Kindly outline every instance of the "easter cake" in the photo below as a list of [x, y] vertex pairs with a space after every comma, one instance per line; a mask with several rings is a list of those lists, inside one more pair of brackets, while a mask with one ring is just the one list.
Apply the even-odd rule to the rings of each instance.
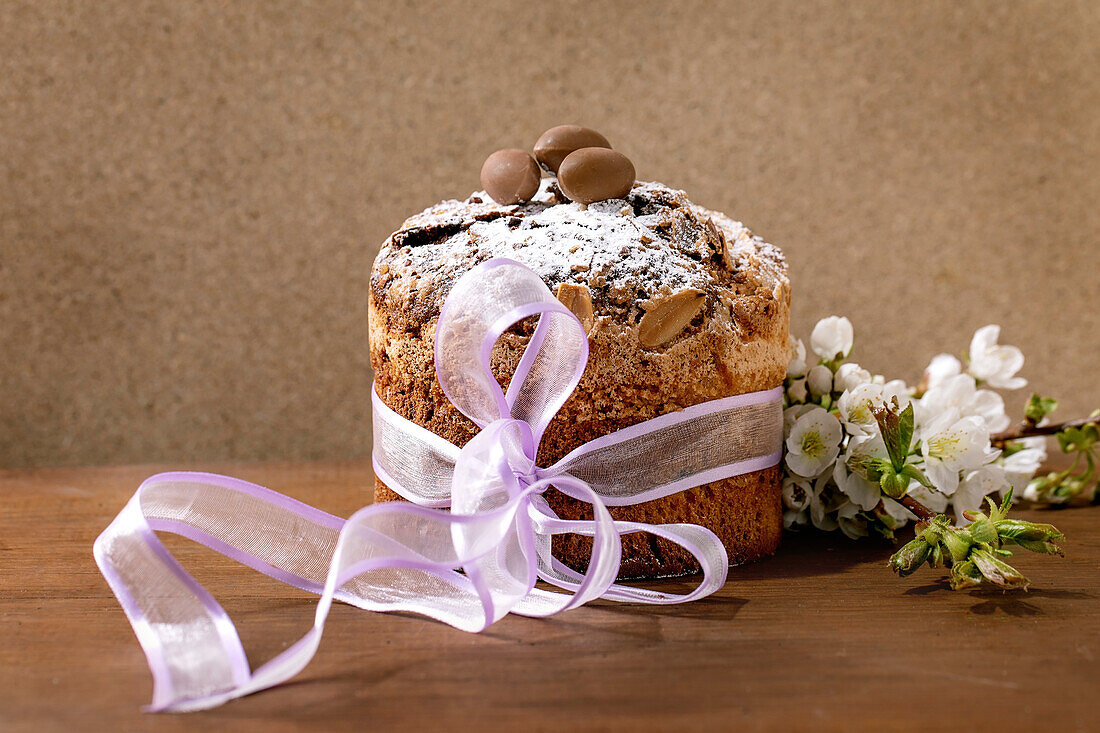
[[[481, 171], [483, 189], [462, 200], [446, 200], [411, 217], [384, 242], [371, 273], [369, 300], [370, 353], [378, 397], [397, 413], [460, 446], [475, 436], [478, 428], [448, 401], [436, 379], [432, 344], [439, 311], [455, 280], [488, 258], [505, 257], [529, 266], [579, 319], [588, 334], [590, 357], [579, 386], [547, 428], [539, 449], [538, 465], [549, 465], [585, 442], [655, 417], [713, 399], [774, 388], [782, 383], [788, 361], [790, 284], [783, 254], [727, 215], [695, 205], [684, 193], [655, 182], [636, 181], [632, 164], [596, 132], [564, 125], [544, 133], [531, 154], [513, 149], [492, 154]], [[652, 523], [692, 522], [711, 529], [725, 545], [731, 564], [741, 564], [775, 552], [782, 530], [780, 468], [774, 466], [636, 505], [609, 508], [615, 519]], [[646, 534], [625, 534], [620, 578], [676, 576], [697, 570], [693, 557], [677, 545]], [[492, 351], [492, 367], [503, 386], [514, 371], [534, 327], [525, 320], [503, 335]], [[554, 555], [579, 571], [587, 562], [592, 540], [576, 534], [554, 537]], [[545, 496], [551, 508], [562, 518], [591, 518], [590, 506], [550, 489]], [[375, 501], [400, 500], [382, 481], [375, 481]]]

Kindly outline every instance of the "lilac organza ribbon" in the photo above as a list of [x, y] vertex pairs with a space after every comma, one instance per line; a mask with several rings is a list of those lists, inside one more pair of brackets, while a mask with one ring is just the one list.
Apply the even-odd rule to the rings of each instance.
[[[165, 473], [148, 478], [94, 545], [95, 559], [125, 611], [146, 654], [155, 681], [151, 710], [189, 711], [209, 708], [285, 681], [303, 669], [315, 653], [333, 599], [374, 611], [408, 611], [435, 618], [464, 631], [480, 631], [509, 613], [545, 617], [598, 598], [656, 604], [687, 602], [711, 594], [725, 583], [728, 561], [723, 545], [711, 531], [693, 524], [653, 525], [613, 520], [606, 506], [637, 504], [702, 484], [776, 465], [780, 458], [782, 423], [779, 388], [717, 400], [665, 415], [587, 443], [548, 468], [538, 467], [538, 447], [545, 428], [578, 384], [587, 360], [587, 336], [576, 318], [531, 270], [511, 260], [493, 259], [456, 281], [437, 322], [435, 360], [438, 379], [450, 401], [481, 430], [463, 449], [396, 414], [374, 394], [374, 466], [379, 479], [410, 502], [374, 503], [344, 520], [267, 489], [236, 479], [204, 473]], [[234, 626], [220, 604], [167, 552], [154, 531], [180, 534], [283, 582], [320, 595], [313, 628], [285, 651], [252, 672]], [[685, 547], [702, 567], [701, 582], [692, 592], [675, 594], [616, 584], [621, 557], [621, 534], [647, 532]], [[536, 314], [540, 319], [505, 393], [489, 367], [491, 348], [509, 326]], [[594, 538], [587, 572], [578, 574], [551, 556], [551, 538], [566, 532]], [[592, 505], [593, 520], [561, 520], [541, 495], [551, 487]], [[534, 587], [540, 579], [564, 592]]]

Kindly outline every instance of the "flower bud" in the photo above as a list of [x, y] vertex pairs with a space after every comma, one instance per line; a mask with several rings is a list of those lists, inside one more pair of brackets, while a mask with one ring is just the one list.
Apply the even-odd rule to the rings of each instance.
[[810, 345], [814, 353], [826, 360], [832, 360], [845, 357], [850, 353], [853, 343], [853, 328], [851, 322], [845, 317], [830, 316], [819, 321], [815, 326], [811, 334]]
[[928, 558], [933, 548], [919, 536], [905, 545], [889, 559], [889, 565], [892, 570], [902, 577], [908, 576], [917, 570]]
[[821, 365], [816, 365], [808, 372], [807, 381], [810, 393], [816, 396], [822, 396], [831, 392], [833, 384], [833, 374], [828, 367]]
[[855, 363], [845, 363], [839, 367], [834, 377], [834, 383], [833, 387], [836, 392], [842, 392], [852, 390], [861, 385], [872, 382], [872, 376], [869, 371], [864, 369]]
[[1064, 537], [1053, 525], [1033, 523], [1016, 519], [1005, 519], [996, 522], [996, 530], [1002, 537], [1015, 540], [1033, 540], [1046, 541], [1060, 539]]
[[792, 403], [802, 403], [806, 401], [808, 394], [805, 379], [800, 378], [793, 381], [788, 388], [788, 397]]
[[943, 533], [942, 541], [945, 547], [948, 551], [953, 561], [957, 563], [964, 561], [970, 552], [973, 542], [969, 534], [965, 531], [950, 529]]
[[1033, 552], [1044, 554], [1051, 554], [1064, 555], [1063, 550], [1054, 542], [1065, 537], [1051, 524], [1040, 524], [1014, 519], [1006, 519], [995, 522], [996, 531], [1003, 540], [1015, 543]]

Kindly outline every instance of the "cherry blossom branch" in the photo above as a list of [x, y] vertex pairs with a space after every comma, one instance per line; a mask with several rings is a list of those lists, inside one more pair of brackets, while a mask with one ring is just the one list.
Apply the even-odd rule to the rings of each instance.
[[1098, 422], [1098, 417], [1086, 417], [1060, 423], [1045, 425], [1037, 425], [1025, 422], [1016, 428], [1007, 430], [991, 436], [990, 441], [994, 447], [1002, 448], [1010, 441], [1028, 437], [1055, 435], [1069, 428], [1078, 428], [1090, 423]]
[[898, 501], [921, 519], [927, 521], [936, 516], [936, 513], [911, 496], [905, 495]]

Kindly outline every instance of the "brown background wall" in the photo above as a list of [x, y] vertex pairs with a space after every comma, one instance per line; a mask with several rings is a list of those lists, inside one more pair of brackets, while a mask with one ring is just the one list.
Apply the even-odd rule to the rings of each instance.
[[804, 335], [818, 315], [848, 313], [857, 327], [857, 355], [868, 367], [913, 379], [936, 351], [964, 349], [974, 328], [994, 320], [1005, 325], [1004, 341], [1024, 345], [1033, 386], [1062, 396], [1077, 413], [1100, 404], [1097, 275], [1100, 186], [1100, 3], [759, 3], [468, 3], [433, 7], [391, 3], [5, 3], [0, 6], [0, 466], [239, 458], [361, 457], [369, 440], [366, 286], [377, 244], [408, 215], [442, 198], [469, 194], [485, 155], [502, 146], [528, 147], [548, 125], [576, 121], [596, 127], [634, 159], [640, 175], [683, 187], [699, 203], [729, 211], [788, 252], [795, 283], [795, 328]]

